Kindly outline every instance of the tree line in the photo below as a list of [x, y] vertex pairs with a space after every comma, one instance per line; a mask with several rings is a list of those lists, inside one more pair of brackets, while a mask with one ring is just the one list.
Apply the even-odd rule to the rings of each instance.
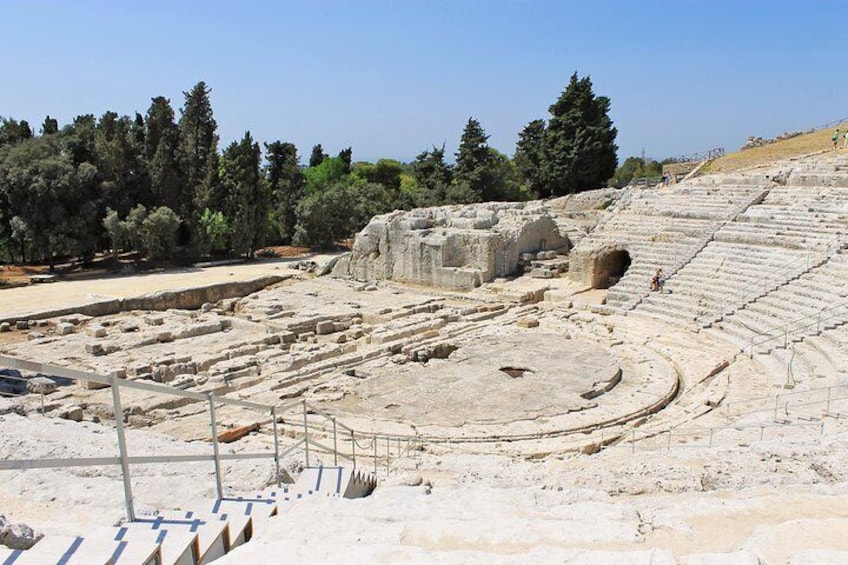
[[138, 250], [153, 259], [193, 259], [203, 256], [253, 256], [262, 246], [289, 244], [325, 248], [358, 232], [373, 216], [393, 210], [437, 205], [553, 197], [603, 186], [616, 170], [616, 131], [608, 115], [610, 99], [593, 94], [591, 79], [574, 74], [545, 119], [533, 120], [520, 133], [513, 159], [488, 145], [488, 136], [478, 119], [468, 118], [452, 165], [447, 161], [444, 146], [425, 149], [409, 164], [386, 158], [371, 162], [354, 162], [350, 146], [332, 157], [318, 143], [304, 165], [293, 143], [277, 140], [261, 144], [248, 132], [221, 150], [208, 87], [203, 81], [185, 93], [178, 119], [169, 98], [153, 97], [146, 113], [125, 117], [109, 110], [99, 117], [82, 115], [60, 128], [57, 120], [47, 115], [38, 133], [25, 121], [0, 117], [0, 256], [12, 262], [45, 261], [52, 267], [57, 258], [73, 256], [89, 261], [98, 250]]

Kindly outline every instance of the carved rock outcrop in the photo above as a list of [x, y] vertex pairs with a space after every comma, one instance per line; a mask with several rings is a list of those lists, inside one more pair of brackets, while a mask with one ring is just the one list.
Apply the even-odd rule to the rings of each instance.
[[357, 235], [352, 253], [340, 259], [333, 268], [333, 275], [362, 281], [389, 280], [456, 289], [470, 289], [497, 278], [516, 273], [521, 253], [545, 250], [568, 251], [571, 242], [560, 231], [544, 205], [538, 202], [523, 203], [498, 203], [418, 209], [407, 212], [398, 211], [376, 217]]

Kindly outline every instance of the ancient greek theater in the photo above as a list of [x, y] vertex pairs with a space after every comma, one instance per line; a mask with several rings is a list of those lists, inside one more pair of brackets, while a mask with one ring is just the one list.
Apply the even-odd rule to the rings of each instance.
[[[193, 267], [160, 273], [38, 284], [0, 291], [0, 509], [9, 521], [0, 525], [7, 541], [44, 536], [29, 550], [0, 547], [0, 563], [526, 563], [694, 565], [751, 564], [831, 565], [848, 563], [848, 331], [848, 152], [828, 150], [728, 172], [705, 172], [674, 184], [599, 189], [547, 200], [446, 206], [377, 215], [356, 237], [351, 252]], [[656, 291], [648, 287], [658, 268], [665, 281]]]

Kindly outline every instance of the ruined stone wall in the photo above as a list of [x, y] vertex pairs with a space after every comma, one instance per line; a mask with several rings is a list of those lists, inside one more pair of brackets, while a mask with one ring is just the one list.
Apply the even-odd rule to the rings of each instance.
[[333, 270], [334, 276], [347, 277], [362, 281], [390, 280], [455, 289], [470, 289], [499, 277], [510, 275], [516, 271], [520, 254], [542, 250], [566, 250], [571, 246], [568, 238], [562, 234], [545, 206], [538, 202], [526, 203], [492, 203], [463, 206], [449, 206], [392, 213], [375, 217], [357, 236], [351, 254], [339, 260]]

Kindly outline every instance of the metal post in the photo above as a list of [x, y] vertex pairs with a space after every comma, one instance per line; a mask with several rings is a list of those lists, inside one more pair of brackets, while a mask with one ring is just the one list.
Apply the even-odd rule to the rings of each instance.
[[337, 426], [336, 419], [334, 418], [332, 419], [333, 429], [333, 446], [334, 466], [338, 467], [338, 457], [337, 434]]
[[210, 410], [210, 418], [214, 459], [215, 475], [217, 499], [223, 498], [223, 494], [221, 477], [220, 460], [219, 446], [217, 430], [217, 424], [215, 411], [214, 400], [212, 393], [208, 393], [208, 398]]
[[710, 428], [709, 432], [709, 447], [711, 448], [713, 444], [713, 438], [714, 428]]
[[276, 407], [272, 407], [271, 412], [273, 425], [274, 443], [274, 451], [275, 473], [276, 483], [278, 488], [281, 487], [280, 462], [279, 459], [279, 440], [277, 420]]
[[832, 388], [834, 387], [828, 387], [828, 393], [826, 405], [826, 411], [825, 416], [829, 416], [830, 408], [831, 404]]
[[111, 374], [111, 384], [113, 404], [113, 411], [116, 423], [116, 428], [122, 473], [123, 486], [124, 490], [127, 519], [131, 522], [135, 520], [134, 506], [131, 485], [131, 480], [123, 418], [124, 418], [121, 402], [117, 375]]
[[355, 434], [353, 430], [351, 430], [350, 433], [351, 437], [352, 455], [353, 468], [356, 469], [356, 447]]
[[374, 468], [374, 475], [376, 478], [377, 474], [378, 466], [377, 460], [378, 456], [377, 451], [378, 447], [377, 442], [377, 438], [376, 434], [375, 434], [372, 441], [373, 445]]
[[305, 466], [308, 468], [310, 464], [309, 443], [308, 432], [307, 405], [305, 400], [303, 400], [303, 415], [304, 435], [305, 457]]

